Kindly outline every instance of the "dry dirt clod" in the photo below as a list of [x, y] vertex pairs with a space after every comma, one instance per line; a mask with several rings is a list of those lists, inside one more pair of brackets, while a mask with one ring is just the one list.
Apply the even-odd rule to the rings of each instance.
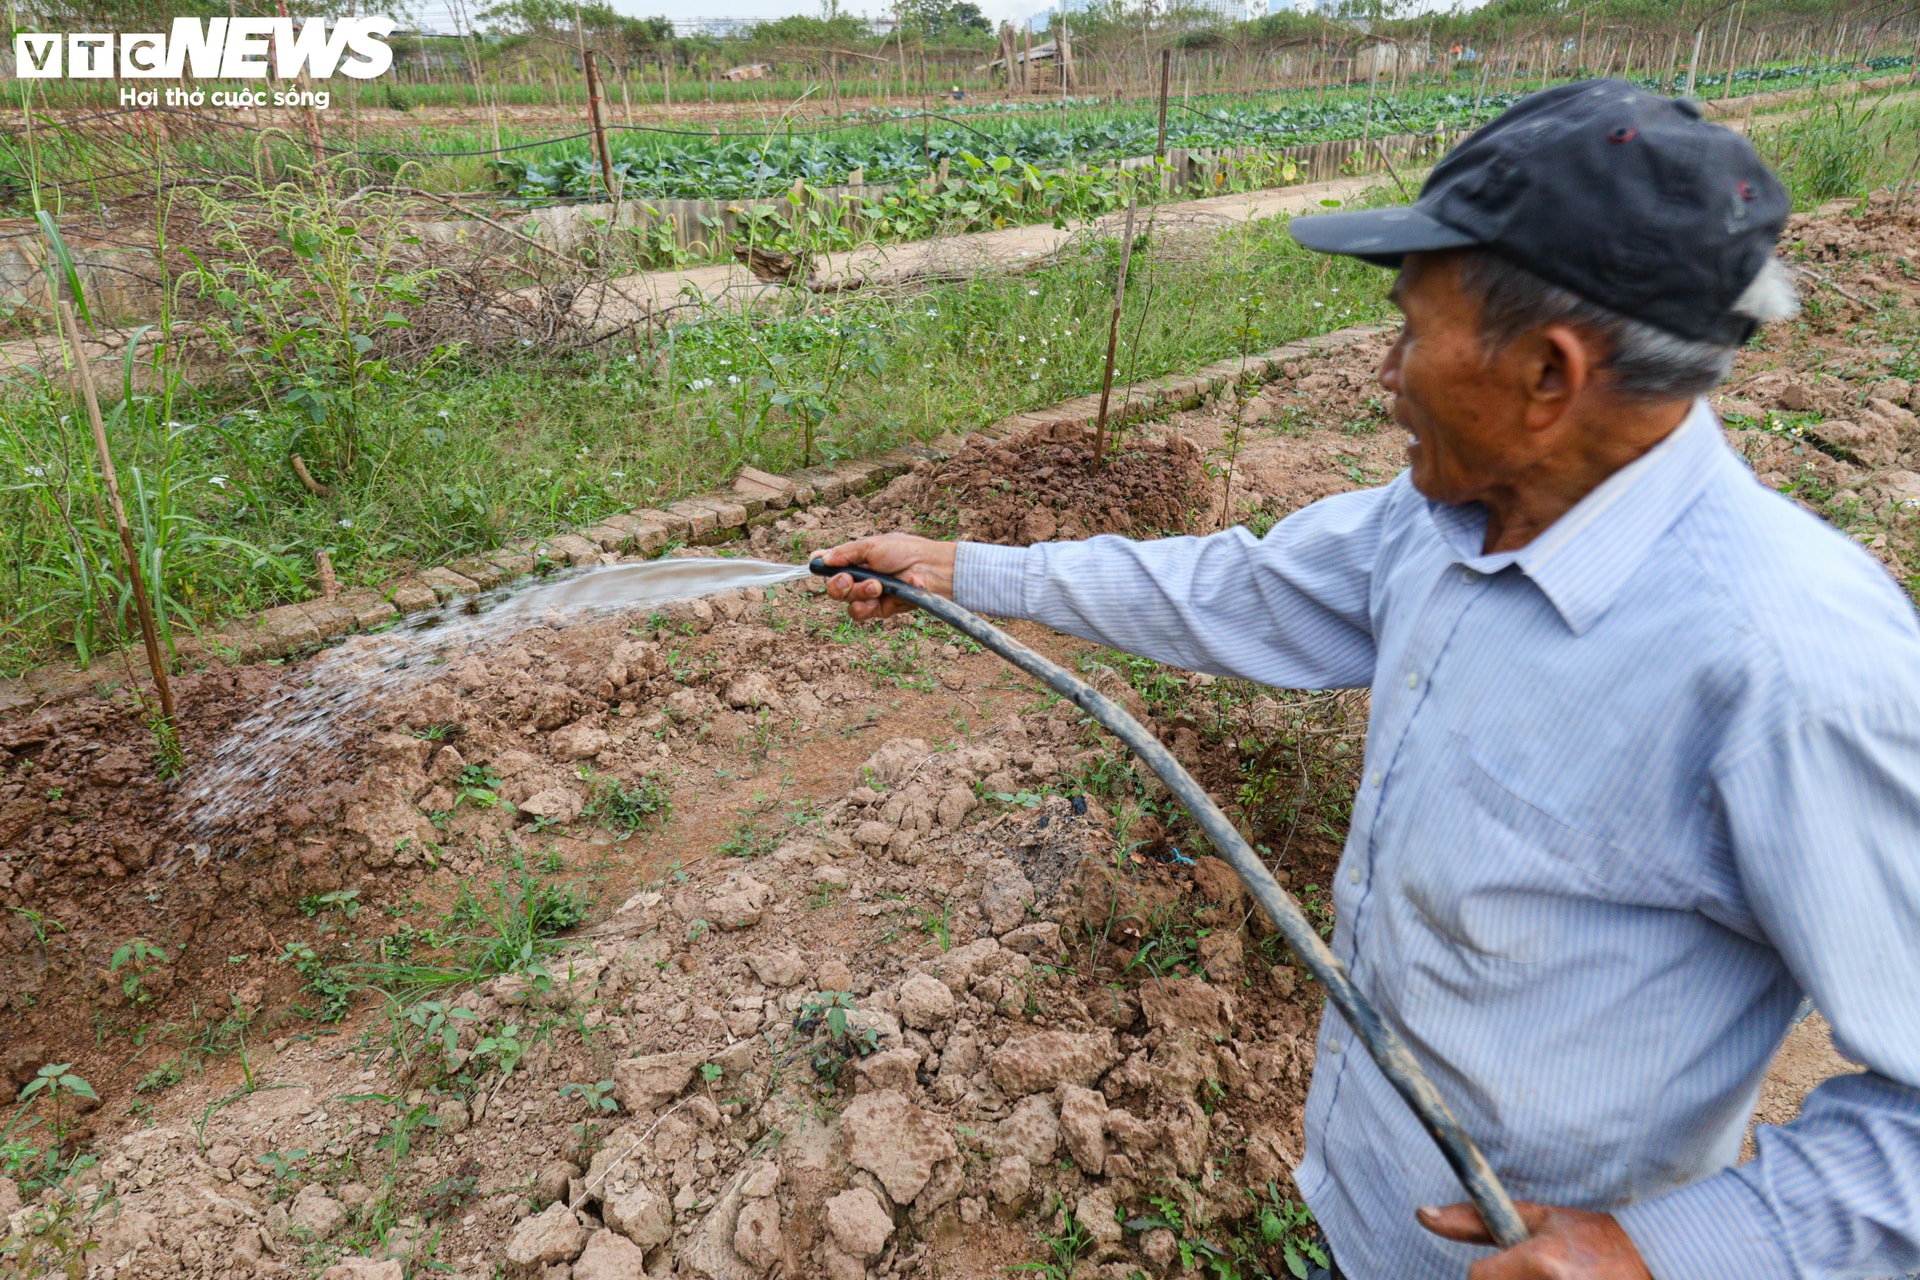
[[625, 1111], [634, 1114], [647, 1113], [676, 1098], [693, 1079], [694, 1074], [707, 1058], [702, 1051], [683, 1051], [640, 1056], [615, 1063], [612, 1075], [615, 1085], [615, 1096]]
[[316, 1239], [328, 1239], [348, 1221], [348, 1212], [340, 1202], [328, 1195], [323, 1185], [308, 1184], [294, 1198], [288, 1210], [288, 1218], [290, 1225]]
[[404, 1280], [404, 1267], [398, 1259], [378, 1259], [367, 1257], [351, 1257], [342, 1259], [327, 1268], [321, 1275], [320, 1280]]
[[870, 1261], [881, 1254], [894, 1229], [893, 1217], [871, 1190], [856, 1186], [826, 1201], [824, 1217], [834, 1241], [842, 1250], [864, 1261]]
[[1033, 1094], [1016, 1103], [1010, 1115], [996, 1125], [984, 1138], [988, 1151], [1004, 1158], [1020, 1158], [1029, 1168], [1044, 1166], [1051, 1160], [1061, 1141], [1060, 1125], [1050, 1097], [1044, 1094]]
[[771, 1269], [784, 1255], [786, 1246], [781, 1227], [780, 1207], [777, 1200], [768, 1197], [747, 1199], [738, 1213], [732, 1244], [735, 1253], [751, 1266], [764, 1272]]
[[1105, 1127], [1108, 1108], [1106, 1099], [1098, 1092], [1074, 1084], [1062, 1084], [1058, 1090], [1060, 1130], [1070, 1154], [1079, 1168], [1090, 1176], [1102, 1175], [1106, 1159]]
[[611, 741], [611, 734], [586, 722], [582, 721], [570, 724], [554, 732], [548, 740], [555, 757], [564, 761], [587, 759], [597, 755], [608, 747]]
[[806, 975], [807, 969], [804, 959], [795, 951], [749, 953], [746, 961], [757, 979], [767, 986], [782, 989], [792, 987], [800, 983]]
[[1008, 1096], [1017, 1097], [1053, 1090], [1066, 1082], [1091, 1087], [1120, 1057], [1110, 1034], [1045, 1031], [1006, 1043], [992, 1054], [992, 1072], [995, 1081]]
[[841, 1128], [848, 1163], [875, 1175], [895, 1205], [910, 1205], [928, 1184], [937, 1162], [958, 1156], [957, 1146], [939, 1118], [915, 1106], [899, 1090], [882, 1090], [861, 1095], [842, 1113]]
[[672, 1234], [673, 1211], [668, 1199], [646, 1182], [640, 1182], [625, 1190], [604, 1196], [602, 1200], [602, 1215], [608, 1226], [642, 1249], [651, 1248], [668, 1240]]
[[559, 1264], [569, 1264], [581, 1254], [590, 1234], [580, 1224], [574, 1211], [563, 1202], [556, 1202], [541, 1213], [525, 1219], [516, 1227], [509, 1240], [505, 1252], [506, 1269], [511, 1280], [535, 1280], [548, 1267]]
[[1032, 1182], [1032, 1165], [1025, 1155], [1011, 1154], [995, 1159], [991, 1167], [988, 1183], [992, 1201], [1009, 1216], [1017, 1215], [1027, 1202]]
[[993, 933], [997, 935], [1006, 934], [1021, 925], [1027, 919], [1027, 911], [1034, 898], [1034, 888], [1018, 866], [1008, 865], [997, 870], [982, 891], [981, 908]]
[[923, 974], [916, 974], [903, 983], [897, 995], [896, 1006], [901, 1022], [908, 1027], [923, 1031], [933, 1031], [947, 1024], [954, 1017], [956, 1006], [952, 992], [939, 980]]
[[641, 1247], [613, 1231], [604, 1228], [593, 1233], [579, 1256], [572, 1265], [571, 1280], [645, 1280], [645, 1252]]

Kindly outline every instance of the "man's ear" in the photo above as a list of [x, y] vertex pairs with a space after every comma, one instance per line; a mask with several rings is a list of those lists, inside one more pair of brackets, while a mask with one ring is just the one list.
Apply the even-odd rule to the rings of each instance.
[[1540, 429], [1556, 423], [1590, 383], [1596, 373], [1594, 356], [1587, 338], [1571, 326], [1553, 323], [1533, 333], [1523, 371], [1529, 428]]

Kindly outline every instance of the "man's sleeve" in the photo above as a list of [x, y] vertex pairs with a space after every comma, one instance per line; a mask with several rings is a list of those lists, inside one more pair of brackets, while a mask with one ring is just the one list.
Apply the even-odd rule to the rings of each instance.
[[1369, 606], [1374, 567], [1391, 507], [1405, 478], [1388, 486], [1332, 496], [1293, 514], [1258, 541], [1242, 527], [1207, 536], [1135, 541], [1112, 536], [1019, 548], [962, 542], [956, 555], [955, 600], [978, 613], [1031, 619], [1068, 633], [1187, 669], [1295, 688], [1354, 687], [1370, 683], [1375, 657]]
[[1811, 1093], [1794, 1123], [1757, 1131], [1757, 1159], [1688, 1187], [1627, 1208], [1617, 1214], [1658, 1280], [1782, 1277], [1888, 1277], [1920, 1271], [1920, 721], [1909, 699], [1891, 697], [1885, 705], [1813, 715], [1719, 779], [1741, 882], [1762, 928], [1833, 1028], [1836, 1045], [1869, 1070], [1828, 1080]]

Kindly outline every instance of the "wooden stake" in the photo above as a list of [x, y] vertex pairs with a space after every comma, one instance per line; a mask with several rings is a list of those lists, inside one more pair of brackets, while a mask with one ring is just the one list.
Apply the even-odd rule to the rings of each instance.
[[63, 298], [58, 307], [73, 356], [104, 481], [123, 550], [147, 656], [161, 706], [162, 720], [170, 731], [175, 723], [175, 710], [155, 620], [140, 568], [139, 559], [121, 498], [91, 370], [71, 304]]
[[1130, 258], [1135, 212], [1135, 196], [1130, 192], [1123, 233], [1118, 274], [1110, 320], [1109, 338], [1106, 355], [1100, 404], [1096, 425], [1096, 437], [1093, 460], [1095, 468], [1102, 466], [1106, 450], [1109, 404], [1117, 351], [1117, 337]]
[[618, 193], [603, 118], [601, 91], [595, 52], [583, 49], [583, 57], [588, 93], [590, 126], [593, 132], [596, 150], [601, 166], [603, 181], [611, 200], [618, 202]]
[[1157, 162], [1164, 160], [1166, 151], [1167, 117], [1170, 75], [1171, 48], [1162, 48], [1161, 71], [1158, 102], [1158, 127], [1155, 158]]

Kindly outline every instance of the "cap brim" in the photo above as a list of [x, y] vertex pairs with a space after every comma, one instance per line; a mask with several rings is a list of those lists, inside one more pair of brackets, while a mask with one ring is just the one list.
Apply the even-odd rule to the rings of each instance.
[[1296, 217], [1288, 224], [1293, 237], [1306, 248], [1320, 252], [1356, 257], [1383, 267], [1399, 268], [1405, 254], [1463, 248], [1480, 243], [1472, 237], [1425, 214], [1414, 207], [1399, 207]]

